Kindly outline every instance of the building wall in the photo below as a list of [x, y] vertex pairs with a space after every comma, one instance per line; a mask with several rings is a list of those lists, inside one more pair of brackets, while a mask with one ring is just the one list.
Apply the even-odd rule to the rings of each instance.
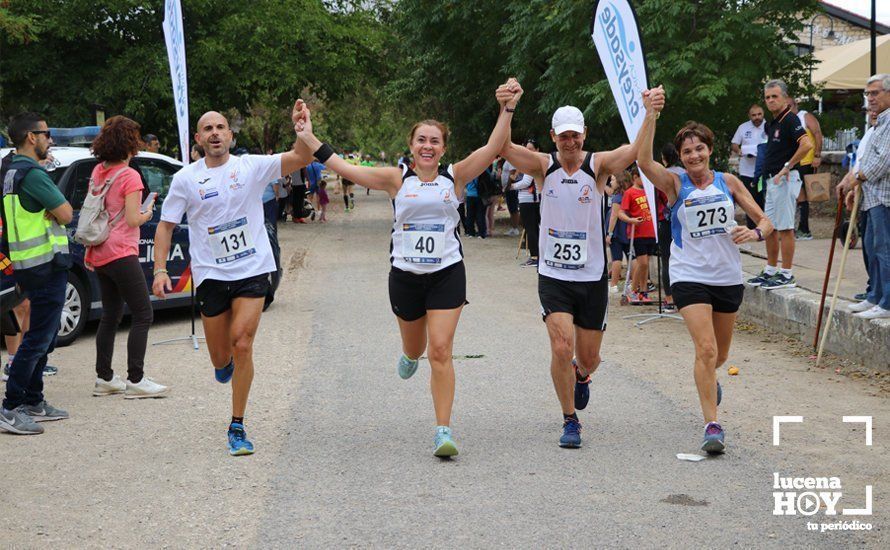
[[[810, 32], [809, 21], [813, 21], [813, 45], [815, 51], [831, 47], [838, 46], [865, 39], [870, 37], [870, 30], [852, 24], [842, 19], [825, 14], [816, 17], [814, 21], [812, 19], [806, 21], [804, 29], [798, 35], [798, 43], [810, 45]], [[834, 37], [829, 38], [828, 34], [833, 29]], [[878, 35], [882, 34], [879, 30]]]

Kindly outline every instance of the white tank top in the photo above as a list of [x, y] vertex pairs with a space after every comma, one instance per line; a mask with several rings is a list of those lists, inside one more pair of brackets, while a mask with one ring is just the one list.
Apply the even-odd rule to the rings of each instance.
[[726, 184], [722, 173], [714, 172], [714, 183], [703, 189], [698, 189], [686, 174], [680, 175], [681, 185], [677, 200], [671, 207], [672, 225], [672, 240], [669, 270], [671, 282], [691, 282], [716, 286], [727, 286], [740, 285], [743, 281], [740, 250], [732, 241], [729, 230], [733, 225], [735, 209], [731, 192]]
[[540, 251], [539, 274], [561, 280], [586, 282], [599, 281], [605, 274], [605, 241], [604, 214], [605, 202], [604, 197], [598, 190], [593, 169], [593, 153], [587, 153], [580, 169], [574, 174], [567, 174], [553, 152], [545, 178], [541, 195]]
[[455, 193], [452, 165], [440, 169], [438, 175], [432, 182], [423, 182], [407, 165], [402, 165], [402, 185], [393, 201], [394, 219], [391, 243], [391, 264], [398, 269], [418, 274], [432, 273], [461, 261], [463, 257], [461, 244], [456, 231], [460, 218], [457, 208], [461, 202]]

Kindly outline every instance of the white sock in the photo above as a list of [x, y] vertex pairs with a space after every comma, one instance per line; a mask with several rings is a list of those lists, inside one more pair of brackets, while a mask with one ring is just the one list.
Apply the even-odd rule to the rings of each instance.
[[784, 269], [780, 269], [781, 274], [784, 276], [788, 278], [792, 277], [792, 269], [786, 269], [782, 268]]
[[775, 275], [778, 271], [778, 268], [774, 266], [767, 265], [764, 269], [764, 273], [769, 276]]

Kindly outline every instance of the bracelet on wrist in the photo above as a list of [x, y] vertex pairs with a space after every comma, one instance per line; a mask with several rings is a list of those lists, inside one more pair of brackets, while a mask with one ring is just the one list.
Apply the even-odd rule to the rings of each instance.
[[326, 143], [322, 143], [322, 145], [315, 151], [313, 155], [320, 163], [325, 164], [328, 159], [334, 154], [334, 150], [330, 145]]
[[515, 106], [514, 108], [506, 107], [506, 105], [504, 111], [511, 113], [515, 112]]
[[160, 274], [167, 274], [169, 273], [167, 269], [157, 269], [159, 270], [154, 270], [153, 275], [154, 276], [156, 276]]
[[754, 228], [755, 233], [757, 234], [758, 240], [759, 241], [763, 241], [764, 239], [764, 237], [762, 231], [758, 228]]

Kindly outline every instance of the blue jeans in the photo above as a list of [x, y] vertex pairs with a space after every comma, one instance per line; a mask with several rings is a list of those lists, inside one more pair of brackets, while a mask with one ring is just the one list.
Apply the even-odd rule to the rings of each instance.
[[878, 205], [868, 210], [868, 222], [864, 245], [868, 251], [869, 263], [869, 275], [872, 289], [868, 293], [868, 301], [878, 305], [884, 309], [890, 310], [890, 206]]
[[43, 401], [43, 370], [47, 363], [48, 354], [53, 351], [60, 325], [61, 313], [64, 305], [68, 271], [55, 271], [44, 286], [28, 291], [28, 297], [31, 303], [29, 330], [24, 335], [20, 346], [10, 367], [10, 373], [2, 406], [10, 411], [23, 404], [36, 405]]

